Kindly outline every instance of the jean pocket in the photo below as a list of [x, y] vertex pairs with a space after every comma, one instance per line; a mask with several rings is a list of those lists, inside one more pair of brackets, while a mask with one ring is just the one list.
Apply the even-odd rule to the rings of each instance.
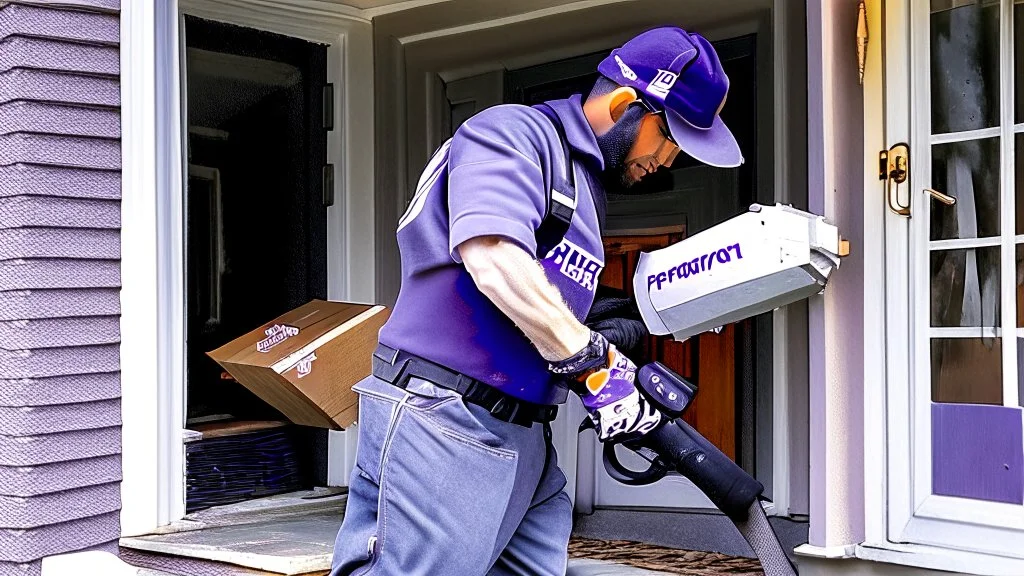
[[429, 421], [448, 436], [508, 458], [510, 452], [502, 448], [506, 443], [501, 434], [501, 428], [512, 425], [499, 420], [490, 415], [485, 408], [467, 402], [456, 392], [422, 379], [412, 378], [407, 388], [409, 395], [407, 403], [413, 413]]
[[453, 434], [446, 425], [438, 425], [421, 411], [403, 409], [403, 415], [396, 428], [382, 468], [379, 544], [381, 552], [380, 566], [387, 574], [432, 575], [485, 574], [490, 563], [498, 533], [514, 486], [518, 464], [518, 454], [511, 450], [489, 448], [463, 438], [465, 433]]

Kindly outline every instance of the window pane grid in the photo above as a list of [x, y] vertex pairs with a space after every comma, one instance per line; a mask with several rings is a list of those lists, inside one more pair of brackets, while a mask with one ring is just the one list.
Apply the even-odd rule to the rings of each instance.
[[[929, 248], [934, 251], [941, 250], [949, 250], [1001, 246], [1003, 239], [1000, 235], [986, 238], [966, 238], [942, 240], [933, 240], [929, 242]], [[1020, 236], [1024, 239], [1024, 234]]]
[[[1017, 329], [1017, 242], [1024, 244], [1024, 229], [1016, 218], [1014, 146], [1017, 132], [1024, 134], [1024, 122], [1015, 123], [1014, 0], [932, 0], [930, 128], [930, 185], [961, 200], [953, 207], [941, 206], [923, 192], [929, 257], [929, 293], [914, 296], [929, 299], [930, 321], [925, 332], [930, 340], [933, 401], [963, 402], [980, 393], [968, 376], [983, 368], [990, 378], [984, 402], [1020, 406], [1017, 340], [1011, 332], [1003, 339], [1003, 327]], [[970, 11], [935, 19], [936, 13], [964, 7]], [[968, 46], [962, 42], [973, 33], [971, 57], [957, 51]], [[984, 40], [992, 38], [998, 29], [998, 43]], [[1024, 337], [1024, 321], [1016, 336]], [[962, 35], [950, 34], [954, 28], [963, 31]]]
[[[951, 143], [978, 140], [988, 138], [997, 137], [1001, 135], [1001, 127], [993, 127], [974, 130], [955, 132], [938, 133], [930, 135], [930, 143], [934, 145], [937, 144]], [[1021, 124], [1022, 130], [1024, 130], [1024, 124]]]

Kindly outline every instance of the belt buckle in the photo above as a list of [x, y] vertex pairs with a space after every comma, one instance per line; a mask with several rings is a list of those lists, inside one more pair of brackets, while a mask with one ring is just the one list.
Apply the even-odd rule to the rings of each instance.
[[501, 397], [491, 408], [489, 411], [495, 417], [505, 421], [512, 422], [514, 419], [519, 407], [518, 403], [511, 401], [506, 397]]

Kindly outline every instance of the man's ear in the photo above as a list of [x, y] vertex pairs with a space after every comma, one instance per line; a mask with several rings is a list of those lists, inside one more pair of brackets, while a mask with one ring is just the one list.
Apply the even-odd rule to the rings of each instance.
[[608, 98], [609, 114], [613, 122], [617, 122], [629, 105], [637, 100], [637, 93], [632, 87], [619, 87], [610, 94]]

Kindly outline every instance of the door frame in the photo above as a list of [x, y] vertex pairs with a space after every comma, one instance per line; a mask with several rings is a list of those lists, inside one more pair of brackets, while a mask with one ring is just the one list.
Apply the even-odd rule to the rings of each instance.
[[[131, 274], [122, 274], [121, 372], [122, 386], [122, 536], [141, 535], [182, 518], [185, 512], [184, 459], [184, 344], [183, 233], [184, 107], [182, 20], [186, 14], [328, 44], [328, 81], [334, 85], [334, 130], [328, 134], [327, 160], [335, 166], [334, 205], [328, 209], [328, 299], [370, 303], [375, 301], [375, 265], [374, 194], [349, 192], [373, 190], [373, 170], [349, 168], [373, 166], [373, 78], [371, 22], [363, 11], [338, 4], [312, 4], [303, 0], [171, 0], [155, 2], [122, 1], [121, 21], [122, 167], [122, 270], [131, 270]], [[346, 434], [332, 433], [329, 442], [329, 482], [347, 478], [343, 471], [354, 456], [354, 446]]]

